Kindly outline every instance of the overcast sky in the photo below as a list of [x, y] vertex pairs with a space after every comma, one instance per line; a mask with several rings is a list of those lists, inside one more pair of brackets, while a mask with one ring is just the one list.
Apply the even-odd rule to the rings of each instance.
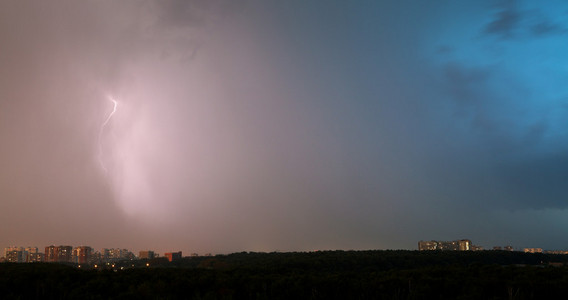
[[97, 249], [116, 247], [141, 250], [225, 253], [239, 251], [299, 251], [321, 249], [416, 249], [418, 240], [453, 240], [467, 238], [482, 246], [541, 247], [547, 249], [568, 249], [568, 9], [566, 1], [398, 1], [274, 1], [256, 0], [38, 1], [0, 0], [0, 246], [89, 245]]

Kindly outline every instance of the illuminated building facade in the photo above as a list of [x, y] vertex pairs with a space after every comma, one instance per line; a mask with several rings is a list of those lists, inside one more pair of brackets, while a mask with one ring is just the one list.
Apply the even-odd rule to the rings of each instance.
[[43, 261], [44, 257], [43, 253], [38, 252], [38, 247], [8, 247], [4, 249], [5, 251], [5, 262], [15, 262], [19, 263], [28, 262], [39, 262]]
[[473, 246], [470, 240], [464, 239], [465, 240], [460, 240], [458, 241], [459, 251], [468, 251], [472, 250], [472, 246]]
[[72, 262], [72, 251], [73, 247], [71, 246], [60, 246], [56, 247], [56, 252], [57, 262]]
[[431, 250], [438, 250], [438, 242], [436, 241], [420, 241], [418, 244], [418, 248], [420, 251]]
[[36, 247], [26, 247], [25, 250], [28, 254], [33, 254], [38, 253], [38, 248]]
[[73, 262], [80, 264], [85, 264], [90, 262], [91, 260], [93, 251], [91, 247], [87, 246], [80, 246], [73, 249]]
[[454, 251], [471, 251], [477, 248], [473, 245], [470, 240], [464, 239], [463, 240], [451, 241], [420, 241], [418, 244], [418, 249], [421, 251], [431, 250]]
[[71, 246], [62, 246], [64, 245], [56, 246], [53, 245], [45, 247], [45, 258], [44, 258], [46, 262], [72, 262], [72, 253], [73, 247]]
[[27, 254], [23, 248], [22, 248], [18, 250], [10, 250], [5, 253], [5, 256], [6, 262], [21, 263], [26, 262], [27, 260]]
[[4, 249], [4, 255], [7, 259], [9, 253], [13, 252], [14, 251], [25, 251], [23, 247], [7, 247], [5, 248]]
[[180, 251], [178, 252], [165, 253], [165, 256], [170, 262], [178, 260], [182, 258], [182, 252]]
[[149, 250], [147, 251], [140, 251], [139, 254], [139, 259], [151, 259], [155, 258], [155, 254], [154, 251]]
[[52, 245], [50, 246], [46, 246], [45, 248], [44, 257], [44, 261], [47, 262], [57, 262], [56, 247], [57, 246]]
[[131, 260], [135, 258], [135, 256], [133, 253], [126, 249], [114, 248], [104, 248], [101, 253], [101, 257], [102, 261], [106, 262], [110, 262], [122, 260]]
[[35, 253], [29, 253], [28, 256], [28, 262], [44, 262], [44, 253], [37, 252]]

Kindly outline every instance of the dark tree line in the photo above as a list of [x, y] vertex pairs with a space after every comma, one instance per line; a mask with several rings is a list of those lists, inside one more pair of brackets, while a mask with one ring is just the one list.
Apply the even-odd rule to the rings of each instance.
[[116, 263], [114, 268], [80, 269], [75, 266], [43, 263], [21, 264], [0, 264], [0, 298], [5, 299], [348, 299], [540, 299], [563, 298], [568, 294], [568, 267], [558, 265], [568, 262], [568, 256], [498, 251], [464, 252], [371, 251], [325, 251], [305, 253], [239, 253], [209, 257], [186, 258], [171, 263], [162, 259], [132, 262], [128, 261]]

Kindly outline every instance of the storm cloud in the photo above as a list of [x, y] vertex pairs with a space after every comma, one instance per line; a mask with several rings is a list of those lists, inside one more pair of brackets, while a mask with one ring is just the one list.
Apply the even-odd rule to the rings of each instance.
[[566, 242], [565, 218], [568, 195], [568, 95], [565, 66], [568, 60], [562, 14], [568, 7], [561, 2], [536, 7], [521, 1], [509, 2], [477, 1], [459, 5], [446, 0], [425, 8], [409, 2], [388, 1], [351, 3], [322, 1], [133, 1], [60, 1], [3, 1], [0, 8], [0, 241], [6, 246], [63, 244], [171, 251], [223, 253], [237, 251], [415, 248], [417, 240], [469, 238], [481, 246], [506, 245], [563, 249]]

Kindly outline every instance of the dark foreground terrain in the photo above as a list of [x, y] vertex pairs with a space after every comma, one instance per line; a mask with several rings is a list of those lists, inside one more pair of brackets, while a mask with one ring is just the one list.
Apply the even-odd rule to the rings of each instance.
[[369, 251], [324, 251], [305, 253], [239, 253], [209, 257], [193, 257], [170, 263], [162, 259], [122, 262], [115, 265], [81, 266], [42, 263], [16, 264], [0, 263], [0, 299], [566, 299], [568, 292], [568, 255], [527, 254], [518, 252], [492, 251], [468, 252]]

